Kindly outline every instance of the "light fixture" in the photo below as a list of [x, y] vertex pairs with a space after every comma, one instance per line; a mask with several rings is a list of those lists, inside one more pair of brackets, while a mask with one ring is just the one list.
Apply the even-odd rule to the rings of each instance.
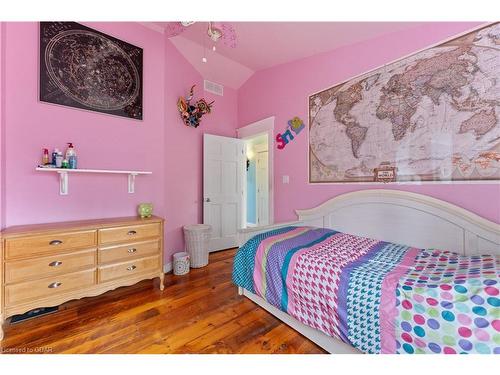
[[207, 58], [206, 57], [202, 57], [202, 62], [205, 63], [207, 62]]
[[217, 42], [222, 36], [222, 32], [219, 28], [213, 27], [212, 22], [209, 22], [208, 25], [207, 33], [211, 40], [215, 42]]
[[254, 152], [251, 147], [247, 147], [246, 153], [247, 159], [253, 159], [255, 155]]

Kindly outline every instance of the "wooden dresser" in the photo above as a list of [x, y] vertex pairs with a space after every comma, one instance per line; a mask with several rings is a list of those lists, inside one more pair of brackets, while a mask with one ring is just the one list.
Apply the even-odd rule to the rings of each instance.
[[119, 287], [133, 284], [144, 279], [160, 277], [160, 290], [163, 290], [163, 218], [155, 217], [142, 219], [138, 217], [119, 218], [11, 227], [2, 231], [0, 244], [1, 248], [0, 329], [0, 339], [3, 338], [2, 323], [10, 316], [26, 312], [37, 307], [55, 306], [67, 301], [100, 294]]

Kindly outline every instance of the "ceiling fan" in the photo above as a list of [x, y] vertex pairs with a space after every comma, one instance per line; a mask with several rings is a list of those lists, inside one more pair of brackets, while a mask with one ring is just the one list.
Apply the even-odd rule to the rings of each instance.
[[[236, 33], [234, 27], [230, 23], [224, 22], [207, 22], [207, 29], [206, 33], [210, 40], [216, 43], [221, 39], [226, 47], [232, 48], [236, 48]], [[183, 22], [169, 22], [166, 28], [166, 33], [168, 37], [171, 37], [179, 35], [196, 22], [192, 21], [185, 21]], [[213, 48], [215, 51], [215, 43]]]

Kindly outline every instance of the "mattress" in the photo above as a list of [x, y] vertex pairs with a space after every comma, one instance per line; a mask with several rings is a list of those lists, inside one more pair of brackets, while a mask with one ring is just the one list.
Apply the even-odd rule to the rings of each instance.
[[349, 344], [365, 353], [442, 353], [446, 354], [463, 353], [500, 354], [500, 301], [499, 297], [500, 257], [488, 255], [462, 256], [450, 251], [433, 249], [421, 249], [352, 235], [322, 228], [289, 226], [256, 235], [238, 250], [234, 260], [233, 279], [235, 284], [257, 295], [302, 323]]

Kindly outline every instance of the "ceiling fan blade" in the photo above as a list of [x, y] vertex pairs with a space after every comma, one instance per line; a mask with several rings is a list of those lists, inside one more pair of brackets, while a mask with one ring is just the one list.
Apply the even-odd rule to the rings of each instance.
[[237, 44], [237, 39], [236, 32], [232, 24], [225, 22], [221, 22], [220, 24], [220, 28], [222, 32], [222, 38], [224, 45], [230, 48], [235, 48]]

